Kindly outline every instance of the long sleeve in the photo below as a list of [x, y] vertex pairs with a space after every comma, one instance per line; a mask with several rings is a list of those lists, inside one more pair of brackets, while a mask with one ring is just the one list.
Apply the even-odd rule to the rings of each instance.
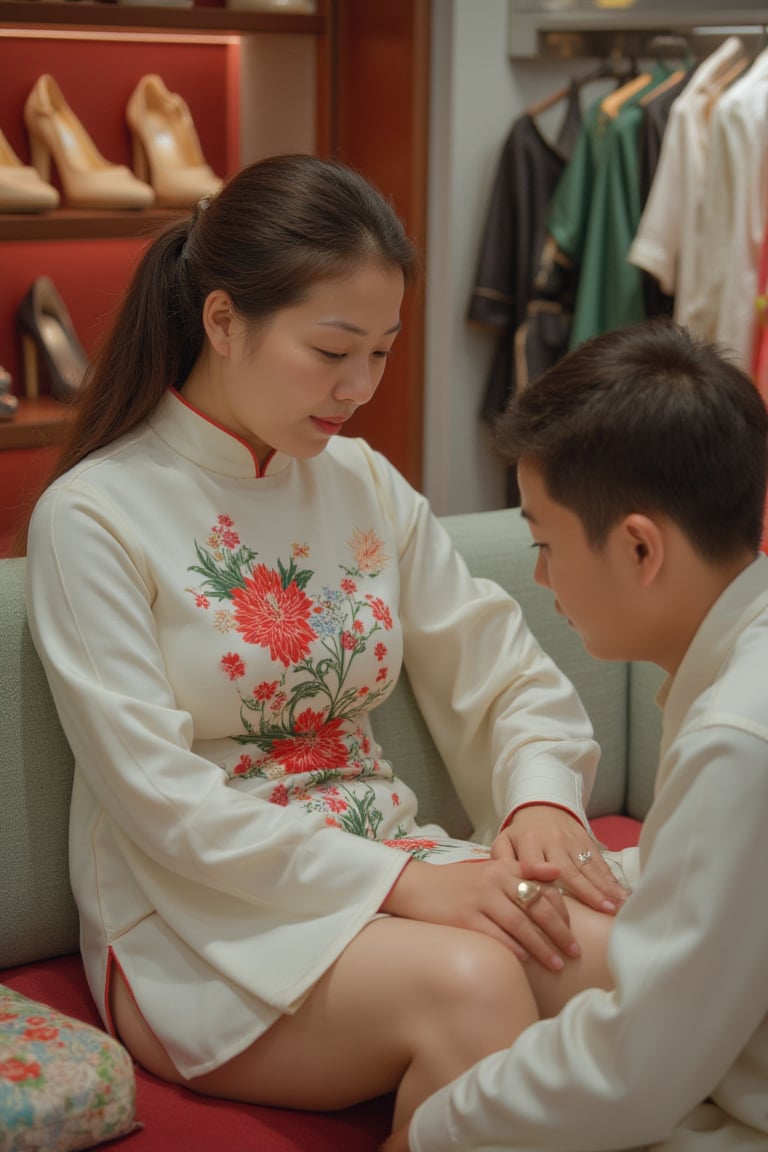
[[[382, 486], [382, 497], [394, 518], [401, 551], [399, 561], [401, 588], [400, 609], [404, 638], [404, 660], [417, 701], [479, 838], [487, 840], [497, 833], [500, 820], [522, 804], [538, 801], [565, 806], [586, 824], [585, 810], [600, 756], [589, 721], [573, 686], [539, 646], [528, 629], [518, 604], [493, 582], [474, 579], [429, 507], [390, 467], [373, 453], [370, 460]], [[488, 767], [492, 768], [492, 794], [488, 787]]]

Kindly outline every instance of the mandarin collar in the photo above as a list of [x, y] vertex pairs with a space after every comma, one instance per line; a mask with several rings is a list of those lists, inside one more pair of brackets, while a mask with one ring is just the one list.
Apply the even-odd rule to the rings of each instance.
[[169, 448], [184, 458], [212, 473], [239, 479], [261, 479], [271, 477], [285, 470], [290, 464], [293, 458], [280, 452], [273, 452], [262, 467], [251, 447], [242, 439], [206, 416], [188, 402], [179, 391], [170, 387], [158, 406], [150, 416], [148, 422], [153, 431]]
[[768, 556], [761, 554], [725, 588], [712, 606], [696, 632], [674, 676], [665, 680], [656, 698], [664, 710], [661, 755], [662, 761], [679, 731], [687, 713], [696, 700], [715, 680], [722, 666], [730, 656], [738, 638], [748, 624], [768, 607]]

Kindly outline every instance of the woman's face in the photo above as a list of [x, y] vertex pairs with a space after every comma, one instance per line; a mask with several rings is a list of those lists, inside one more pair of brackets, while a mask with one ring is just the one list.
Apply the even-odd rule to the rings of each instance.
[[236, 315], [223, 323], [227, 330], [226, 340], [213, 339], [214, 348], [207, 369], [199, 364], [183, 389], [185, 400], [250, 444], [262, 466], [273, 449], [297, 458], [309, 458], [322, 452], [331, 436], [340, 431], [358, 407], [370, 401], [381, 380], [388, 356], [400, 326], [400, 308], [404, 291], [404, 277], [401, 269], [373, 261], [363, 264], [346, 277], [316, 282], [302, 302], [275, 313], [256, 337]]

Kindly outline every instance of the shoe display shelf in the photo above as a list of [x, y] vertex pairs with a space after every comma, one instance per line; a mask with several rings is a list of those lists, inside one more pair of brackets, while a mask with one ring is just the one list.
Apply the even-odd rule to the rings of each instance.
[[[126, 115], [128, 100], [143, 76], [155, 73], [187, 102], [207, 163], [223, 179], [249, 161], [277, 151], [329, 151], [329, 2], [319, 0], [316, 13], [274, 12], [196, 5], [190, 7], [75, 0], [0, 2], [0, 130], [22, 165], [31, 165], [32, 144], [24, 122], [24, 104], [41, 75], [50, 74], [100, 153], [112, 163], [134, 169], [134, 146]], [[0, 555], [8, 553], [9, 542], [52, 467], [66, 427], [69, 406], [52, 398], [45, 372], [41, 373], [39, 396], [27, 397], [18, 307], [36, 278], [50, 277], [67, 306], [77, 334], [89, 356], [95, 350], [145, 245], [164, 225], [190, 208], [86, 209], [68, 205], [54, 159], [49, 180], [60, 193], [59, 207], [45, 211], [0, 213], [0, 362], [11, 374], [20, 405], [14, 418], [0, 423]]]
[[[0, 0], [0, 130], [22, 165], [31, 164], [31, 149], [24, 119], [25, 103], [42, 74], [50, 74], [98, 149], [110, 162], [133, 169], [134, 149], [125, 110], [141, 78], [154, 74], [187, 102], [208, 165], [224, 178], [245, 164], [271, 154], [294, 151], [333, 155], [362, 171], [390, 197], [420, 249], [426, 246], [431, 0], [318, 0], [314, 14], [239, 6], [249, 0], [197, 0], [191, 5], [85, 0]], [[64, 432], [67, 406], [51, 399], [43, 377], [37, 399], [26, 398], [18, 309], [31, 284], [42, 275], [51, 279], [69, 312], [74, 329], [88, 356], [95, 351], [146, 243], [180, 210], [154, 207], [138, 210], [77, 209], [61, 198], [58, 208], [46, 212], [0, 214], [0, 364], [11, 373], [20, 407], [16, 418], [0, 423], [0, 547], [46, 478]], [[403, 328], [387, 370], [386, 383], [373, 402], [356, 414], [350, 434], [365, 436], [417, 487], [421, 485], [424, 357], [424, 294], [410, 292], [402, 312]], [[50, 181], [62, 192], [54, 164]]]

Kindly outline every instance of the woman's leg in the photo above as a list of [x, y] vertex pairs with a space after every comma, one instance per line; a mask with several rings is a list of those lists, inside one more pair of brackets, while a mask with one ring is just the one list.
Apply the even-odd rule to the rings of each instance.
[[510, 950], [478, 932], [392, 917], [374, 920], [353, 940], [293, 1016], [282, 1017], [248, 1049], [213, 1071], [190, 1081], [183, 1081], [141, 1016], [117, 968], [113, 974], [112, 1009], [118, 1034], [135, 1059], [161, 1078], [184, 1083], [203, 1094], [273, 1105], [320, 1110], [341, 1108], [389, 1091], [397, 1091], [394, 1126], [404, 1123], [423, 1099], [487, 1054], [506, 1047], [539, 1015], [523, 967]]
[[566, 902], [573, 932], [581, 947], [581, 956], [577, 959], [568, 959], [561, 972], [551, 972], [531, 960], [526, 962], [525, 969], [541, 1017], [554, 1016], [575, 994], [589, 987], [610, 988], [614, 985], [607, 964], [607, 943], [614, 921], [614, 917], [596, 911], [566, 896]]

